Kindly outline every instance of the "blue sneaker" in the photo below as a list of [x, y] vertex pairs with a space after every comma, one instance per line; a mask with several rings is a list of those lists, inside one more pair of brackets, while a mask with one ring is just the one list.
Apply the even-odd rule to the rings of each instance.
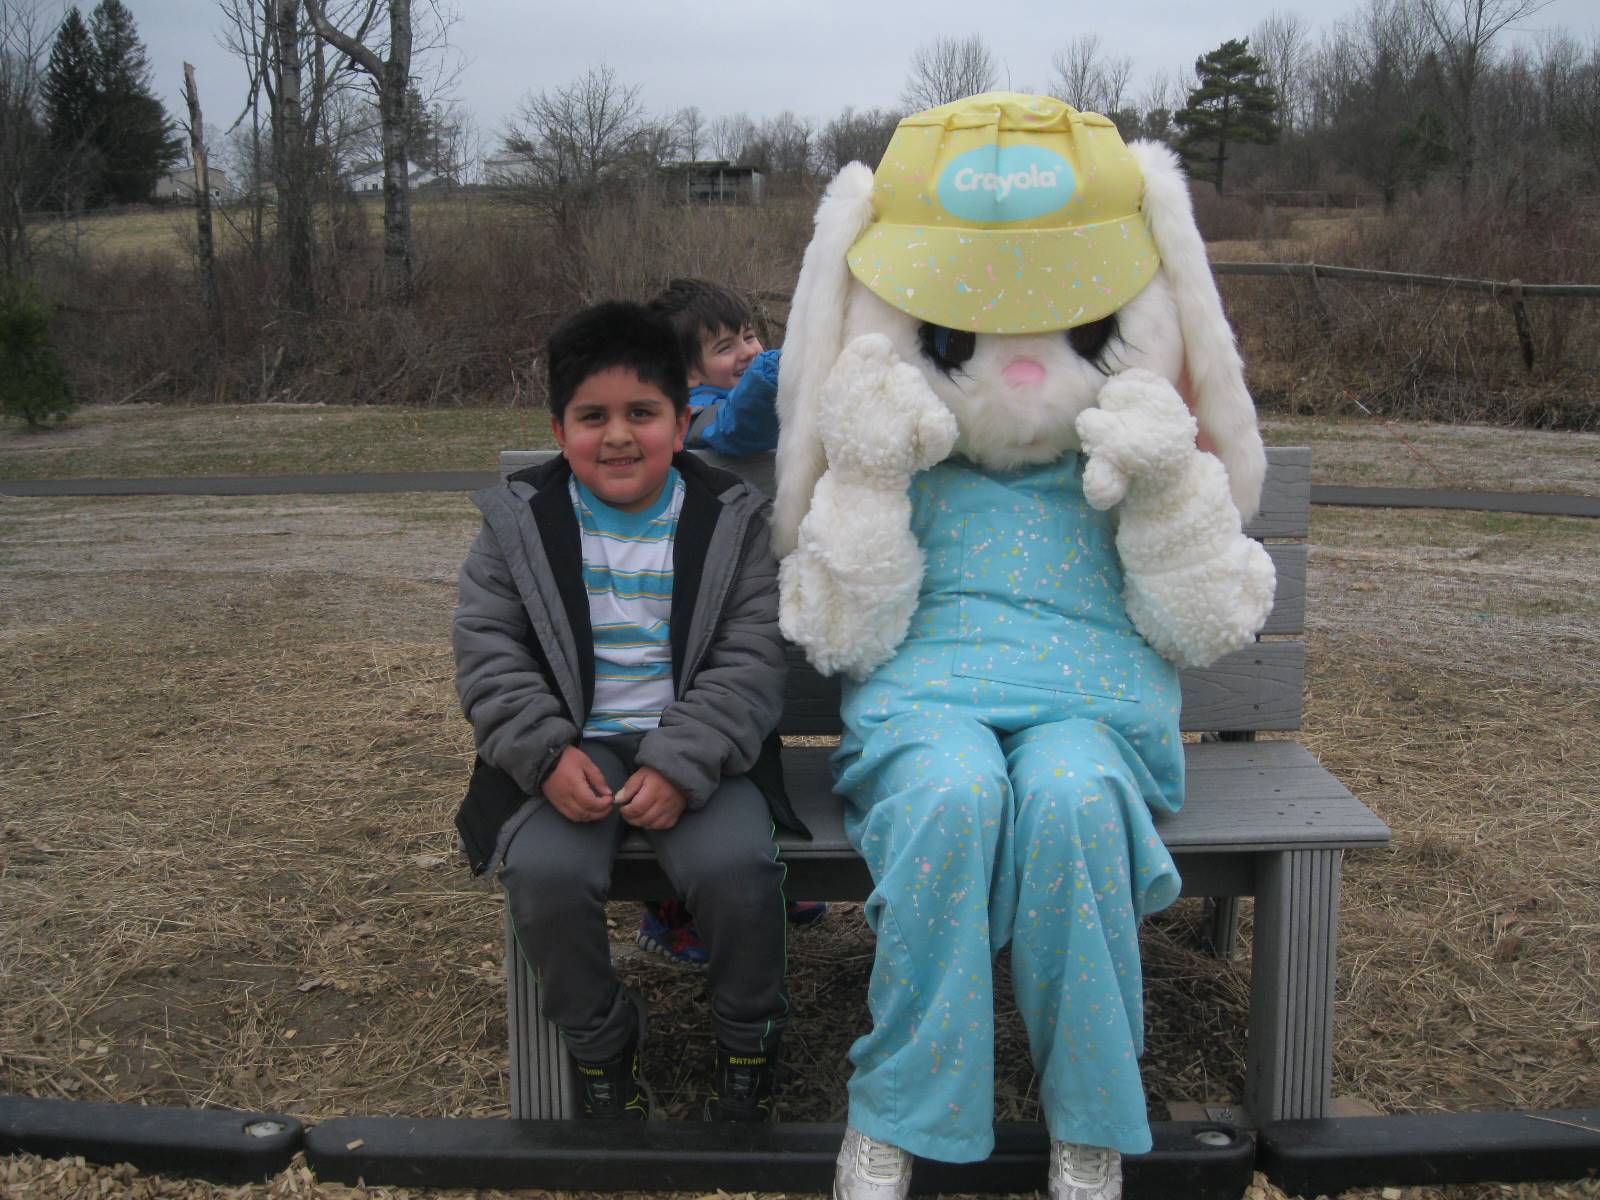
[[697, 969], [704, 969], [709, 961], [709, 955], [691, 915], [680, 900], [644, 904], [636, 939], [637, 944], [648, 951], [661, 955], [676, 964]]

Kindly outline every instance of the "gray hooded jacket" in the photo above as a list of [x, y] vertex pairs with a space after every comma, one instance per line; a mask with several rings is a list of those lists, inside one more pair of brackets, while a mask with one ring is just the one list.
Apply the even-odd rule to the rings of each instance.
[[[459, 601], [452, 624], [457, 688], [464, 713], [473, 726], [479, 758], [456, 822], [475, 874], [493, 870], [526, 815], [545, 802], [540, 786], [568, 746], [578, 742], [594, 693], [594, 655], [577, 522], [568, 491], [571, 467], [559, 456], [475, 495], [484, 523], [459, 573]], [[637, 762], [657, 769], [683, 791], [690, 809], [702, 807], [725, 775], [748, 774], [766, 796], [776, 821], [805, 836], [783, 789], [776, 725], [782, 708], [786, 663], [778, 622], [777, 566], [770, 547], [765, 497], [735, 476], [708, 466], [689, 454], [673, 459], [686, 485], [675, 541], [671, 638], [675, 699], [640, 743]]]

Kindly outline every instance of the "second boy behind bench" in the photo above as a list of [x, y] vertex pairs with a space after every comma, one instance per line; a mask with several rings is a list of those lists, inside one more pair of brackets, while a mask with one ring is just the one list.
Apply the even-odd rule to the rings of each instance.
[[638, 1064], [645, 1012], [611, 969], [604, 907], [615, 849], [631, 827], [644, 831], [676, 887], [692, 905], [708, 943], [717, 1064], [708, 1120], [765, 1121], [772, 1113], [775, 1053], [785, 1021], [783, 875], [773, 839], [773, 820], [801, 829], [783, 793], [775, 729], [783, 697], [784, 655], [777, 624], [776, 564], [770, 551], [763, 498], [739, 480], [681, 453], [688, 424], [686, 372], [668, 323], [637, 305], [610, 302], [578, 313], [555, 331], [548, 344], [549, 402], [561, 457], [477, 495], [483, 526], [462, 568], [453, 637], [460, 699], [474, 730], [479, 759], [456, 822], [476, 873], [500, 870], [519, 940], [542, 976], [545, 1016], [560, 1027], [579, 1079], [584, 1116], [644, 1120], [652, 1104]]

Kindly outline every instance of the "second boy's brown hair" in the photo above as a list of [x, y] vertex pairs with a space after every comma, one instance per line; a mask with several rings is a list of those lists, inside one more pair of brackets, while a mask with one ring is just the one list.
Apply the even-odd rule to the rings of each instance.
[[735, 292], [709, 281], [695, 278], [675, 278], [650, 303], [649, 308], [669, 321], [677, 337], [687, 366], [697, 370], [702, 362], [702, 334], [714, 334], [726, 330], [736, 334], [753, 323], [752, 310]]

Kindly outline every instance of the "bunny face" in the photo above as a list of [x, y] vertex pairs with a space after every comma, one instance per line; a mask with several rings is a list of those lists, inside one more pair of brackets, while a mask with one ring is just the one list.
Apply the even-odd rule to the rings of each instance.
[[[985, 468], [1001, 470], [1046, 463], [1077, 447], [1076, 417], [1096, 404], [1106, 380], [1128, 369], [1144, 368], [1175, 386], [1197, 419], [1202, 447], [1222, 460], [1235, 507], [1246, 520], [1257, 510], [1266, 461], [1234, 339], [1220, 302], [1177, 157], [1163, 145], [1137, 142], [1127, 147], [1143, 185], [1134, 219], [1157, 252], [1154, 265], [1138, 286], [1065, 329], [1039, 322], [1032, 298], [1052, 288], [1057, 311], [1080, 305], [1072, 286], [1101, 291], [1098, 277], [1070, 272], [1071, 247], [1058, 239], [1059, 255], [1041, 240], [1027, 259], [1031, 273], [1011, 289], [1022, 314], [995, 333], [964, 333], [993, 316], [967, 304], [941, 316], [925, 306], [936, 293], [949, 300], [963, 289], [929, 287], [929, 274], [885, 276], [876, 268], [893, 227], [905, 252], [928, 231], [902, 221], [898, 228], [876, 209], [873, 171], [860, 163], [844, 167], [823, 198], [795, 293], [779, 385], [780, 434], [773, 534], [780, 556], [792, 550], [827, 461], [818, 406], [832, 371], [848, 344], [863, 334], [882, 334], [957, 421], [956, 453]], [[905, 261], [920, 271], [933, 272], [948, 260], [920, 252]], [[943, 333], [932, 321], [948, 321], [951, 332]], [[883, 169], [903, 162], [890, 153]], [[964, 231], [946, 230], [960, 243]]]
[[1092, 324], [1058, 332], [1016, 335], [965, 333], [922, 322], [885, 303], [858, 282], [849, 291], [845, 339], [872, 332], [888, 337], [900, 359], [915, 366], [955, 417], [959, 430], [955, 453], [988, 469], [1007, 470], [1049, 462], [1079, 447], [1075, 423], [1079, 413], [1092, 406], [1108, 376], [1133, 366], [1150, 370], [1176, 384], [1183, 366], [1183, 349], [1171, 287], [1160, 273], [1118, 312]]

